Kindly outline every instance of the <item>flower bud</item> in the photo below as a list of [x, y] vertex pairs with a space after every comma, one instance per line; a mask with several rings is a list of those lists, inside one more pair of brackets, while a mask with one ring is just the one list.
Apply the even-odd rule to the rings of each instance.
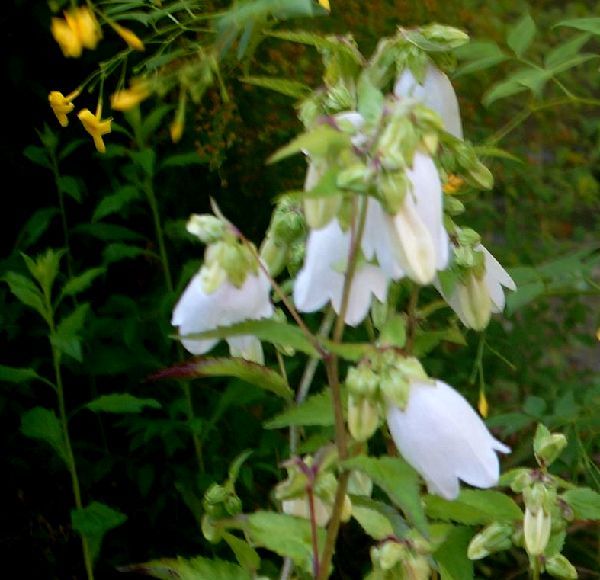
[[341, 189], [346, 189], [358, 192], [365, 192], [368, 190], [372, 176], [372, 171], [362, 163], [357, 163], [340, 171], [337, 176], [336, 183], [337, 187]]
[[523, 526], [525, 548], [530, 556], [537, 556], [543, 554], [549, 540], [551, 529], [551, 517], [542, 507], [533, 513], [528, 506], [525, 511]]
[[475, 330], [483, 330], [488, 324], [491, 316], [492, 308], [492, 304], [490, 295], [484, 279], [472, 273], [467, 273], [464, 283], [457, 285], [456, 294], [458, 302], [457, 310], [462, 314], [462, 319], [465, 325]]
[[384, 374], [381, 379], [380, 386], [381, 392], [384, 399], [400, 409], [405, 410], [408, 403], [410, 388], [410, 384], [408, 378], [401, 372], [396, 369], [391, 369], [389, 372]]
[[305, 228], [305, 222], [298, 206], [286, 204], [287, 205], [280, 204], [273, 214], [273, 219], [270, 228], [276, 240], [289, 244], [293, 243], [304, 234]]
[[404, 203], [408, 188], [408, 180], [405, 172], [401, 170], [390, 172], [385, 171], [380, 174], [378, 181], [378, 187], [384, 207], [387, 213], [394, 215], [399, 211]]
[[481, 236], [474, 230], [470, 228], [459, 228], [456, 235], [459, 243], [462, 246], [474, 246], [478, 245], [481, 241]]
[[286, 264], [287, 252], [287, 246], [275, 240], [274, 236], [268, 234], [260, 248], [260, 256], [261, 260], [266, 266], [271, 276], [274, 277], [278, 276], [283, 270]]
[[422, 556], [417, 556], [410, 554], [403, 560], [402, 565], [406, 580], [428, 580], [430, 577], [430, 567], [426, 558]]
[[346, 384], [351, 395], [371, 397], [375, 396], [377, 392], [379, 381], [379, 377], [371, 368], [366, 365], [361, 365], [349, 368], [346, 380]]
[[467, 553], [468, 558], [472, 560], [482, 559], [492, 553], [508, 549], [512, 546], [513, 525], [495, 522], [486, 527], [472, 539], [469, 545]]
[[444, 198], [444, 208], [447, 214], [451, 216], [456, 216], [461, 214], [465, 211], [465, 207], [463, 203], [459, 200], [457, 198], [446, 195]]
[[371, 554], [373, 561], [377, 563], [382, 570], [390, 570], [400, 561], [407, 556], [408, 551], [405, 545], [394, 541], [388, 541], [378, 548], [374, 548]]
[[[282, 511], [286, 514], [310, 520], [310, 505], [308, 496], [306, 495], [300, 498], [282, 501]], [[313, 496], [314, 515], [316, 524], [321, 527], [325, 527], [331, 515], [331, 507], [326, 504], [317, 495]]]
[[523, 468], [515, 471], [519, 471], [512, 480], [510, 484], [511, 490], [518, 493], [523, 491], [531, 486], [532, 482], [531, 471], [528, 469]]
[[548, 558], [545, 562], [545, 569], [547, 573], [556, 578], [563, 580], [574, 580], [578, 578], [578, 574], [575, 568], [563, 554], [558, 554]]
[[189, 233], [199, 238], [204, 244], [212, 244], [222, 240], [226, 227], [222, 220], [214, 216], [206, 214], [192, 214], [189, 219], [186, 225], [186, 228]]
[[229, 494], [225, 500], [225, 508], [227, 512], [230, 516], [234, 516], [238, 514], [242, 511], [242, 504], [241, 500], [237, 495]]
[[213, 519], [209, 515], [204, 515], [201, 521], [201, 529], [202, 533], [206, 540], [212, 543], [218, 543], [222, 538], [222, 530], [214, 525]]
[[377, 405], [371, 399], [349, 395], [348, 400], [348, 426], [350, 433], [355, 440], [362, 442], [367, 440], [373, 435], [377, 428], [379, 423], [379, 414]]
[[567, 444], [567, 440], [564, 434], [556, 433], [552, 434], [544, 425], [538, 424], [534, 438], [534, 452], [536, 459], [541, 466], [549, 466], [559, 456]]
[[214, 292], [225, 282], [227, 275], [225, 271], [217, 261], [207, 264], [205, 263], [200, 272], [202, 288], [206, 294], [210, 294]]

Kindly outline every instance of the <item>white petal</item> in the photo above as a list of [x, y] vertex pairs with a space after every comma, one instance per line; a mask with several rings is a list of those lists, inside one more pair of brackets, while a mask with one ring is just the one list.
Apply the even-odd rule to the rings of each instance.
[[499, 477], [499, 462], [495, 451], [506, 452], [510, 450], [491, 435], [483, 422], [462, 395], [440, 380], [433, 384], [423, 381], [416, 381], [411, 384], [408, 406], [404, 411], [392, 406], [388, 407], [388, 424], [395, 443], [400, 453], [425, 478], [431, 492], [453, 500], [458, 494], [458, 478], [474, 486], [485, 488], [495, 485]]
[[489, 251], [482, 245], [478, 245], [475, 249], [482, 251], [485, 257], [485, 282], [490, 293], [490, 297], [494, 306], [493, 311], [500, 312], [504, 309], [505, 301], [505, 295], [502, 286], [504, 286], [511, 290], [516, 290], [516, 286], [512, 278]]
[[451, 83], [447, 76], [435, 66], [429, 64], [423, 83], [419, 84], [410, 70], [406, 68], [395, 83], [394, 94], [399, 97], [410, 97], [420, 101], [440, 115], [446, 130], [457, 138], [463, 139], [462, 126], [458, 101]]
[[[362, 265], [357, 271], [354, 277], [351, 289], [345, 318], [345, 322], [351, 326], [356, 326], [365, 318], [371, 305], [371, 295], [374, 294], [382, 303], [387, 296], [388, 278], [380, 268], [372, 265]], [[333, 304], [335, 311], [339, 313], [341, 300], [341, 294], [333, 300]]]
[[229, 345], [230, 351], [230, 355], [233, 357], [238, 357], [264, 365], [264, 354], [260, 340], [254, 336], [246, 335], [242, 335], [240, 336], [231, 336], [226, 339]]

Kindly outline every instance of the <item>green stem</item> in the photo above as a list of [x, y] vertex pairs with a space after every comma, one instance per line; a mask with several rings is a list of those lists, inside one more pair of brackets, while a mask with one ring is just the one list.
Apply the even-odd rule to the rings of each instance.
[[533, 559], [532, 576], [532, 580], [539, 580], [541, 575], [540, 562], [539, 557], [534, 557]]
[[[360, 199], [360, 208], [358, 218], [358, 226], [352, 230], [351, 243], [348, 260], [348, 266], [345, 274], [343, 291], [341, 303], [333, 334], [333, 343], [341, 343], [345, 326], [345, 317], [348, 307], [351, 288], [357, 265], [357, 260], [366, 221], [367, 203], [368, 199], [365, 197]], [[330, 521], [328, 527], [317, 580], [324, 580], [329, 577], [329, 572], [341, 521], [341, 515], [347, 488], [349, 473], [346, 469], [340, 474]], [[344, 461], [348, 456], [348, 446], [346, 430], [342, 409], [343, 409], [339, 376], [339, 360], [336, 354], [331, 354], [325, 361], [328, 380], [331, 389], [335, 423], [335, 435], [340, 461]]]
[[67, 270], [69, 278], [73, 278], [72, 261], [68, 225], [67, 221], [64, 197], [64, 194], [59, 182], [60, 180], [60, 173], [55, 151], [54, 148], [50, 152], [51, 164], [51, 168], [53, 175], [58, 196], [59, 205], [64, 242], [67, 253]]
[[[83, 508], [80, 485], [68, 429], [68, 419], [66, 409], [60, 364], [60, 355], [56, 348], [52, 345], [52, 352], [58, 399], [59, 414], [68, 462], [68, 468], [70, 473], [75, 505], [79, 511]], [[86, 537], [82, 534], [82, 547], [86, 572], [88, 580], [94, 580], [93, 563], [90, 548]], [[51, 328], [51, 336], [54, 336], [54, 326], [52, 323]]]

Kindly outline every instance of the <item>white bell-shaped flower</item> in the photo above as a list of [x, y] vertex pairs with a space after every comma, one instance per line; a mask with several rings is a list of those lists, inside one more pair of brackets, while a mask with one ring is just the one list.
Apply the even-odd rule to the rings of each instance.
[[396, 447], [404, 458], [426, 481], [430, 493], [439, 495], [447, 499], [455, 499], [459, 493], [459, 479], [478, 488], [488, 488], [497, 484], [499, 477], [499, 462], [496, 452], [509, 453], [510, 449], [492, 436], [481, 419], [462, 395], [442, 381], [415, 380], [411, 382], [408, 403], [404, 410], [392, 405], [388, 407], [387, 422]]
[[448, 304], [456, 313], [465, 326], [478, 330], [484, 329], [488, 324], [491, 314], [500, 312], [504, 309], [505, 303], [504, 287], [514, 291], [516, 286], [512, 278], [488, 250], [483, 245], [479, 244], [473, 250], [484, 254], [484, 275], [479, 277], [472, 273], [468, 274], [465, 282], [456, 284], [451, 296], [446, 296], [441, 289], [440, 284], [436, 283], [438, 289]]
[[[257, 273], [248, 273], [242, 285], [238, 288], [225, 278], [212, 293], [206, 291], [205, 275], [207, 268], [203, 266], [190, 282], [175, 306], [172, 317], [172, 325], [179, 327], [179, 333], [182, 337], [223, 326], [230, 325], [244, 321], [272, 317], [273, 307], [270, 300], [270, 283], [266, 275], [259, 269]], [[227, 337], [231, 355], [263, 364], [264, 358], [261, 343], [256, 337], [248, 335]], [[192, 354], [202, 354], [213, 348], [220, 339], [204, 339], [182, 338], [182, 344]]]
[[430, 64], [427, 69], [423, 83], [419, 84], [411, 71], [405, 68], [396, 81], [394, 88], [394, 94], [398, 97], [411, 97], [420, 101], [440, 115], [446, 131], [458, 138], [463, 139], [463, 133], [459, 107], [456, 94], [448, 77], [434, 65]]
[[431, 157], [418, 151], [414, 155], [412, 167], [406, 170], [410, 185], [402, 206], [392, 218], [396, 234], [395, 242], [390, 248], [400, 269], [409, 277], [416, 282], [423, 285], [431, 283], [434, 279], [436, 272], [447, 267], [449, 254], [449, 239], [443, 223], [442, 190], [441, 183], [437, 169]]
[[[304, 266], [297, 276], [294, 286], [294, 302], [299, 311], [310, 312], [318, 310], [331, 301], [334, 310], [339, 314], [341, 306], [345, 276], [351, 244], [350, 231], [343, 232], [337, 219], [333, 219], [323, 228], [311, 231], [307, 240]], [[380, 268], [371, 264], [358, 262], [352, 281], [345, 320], [348, 325], [357, 326], [368, 313], [373, 295], [381, 301], [385, 300], [387, 294], [388, 278]]]

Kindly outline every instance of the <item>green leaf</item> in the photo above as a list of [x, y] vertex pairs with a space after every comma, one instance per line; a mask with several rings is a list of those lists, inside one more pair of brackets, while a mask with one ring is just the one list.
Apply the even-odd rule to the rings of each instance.
[[165, 378], [191, 379], [209, 376], [218, 377], [235, 377], [275, 394], [287, 400], [291, 400], [293, 394], [285, 379], [278, 373], [271, 369], [259, 364], [239, 358], [215, 358], [207, 357], [193, 359], [189, 362], [183, 363], [159, 372], [153, 377], [158, 379]]
[[2, 278], [7, 282], [12, 293], [17, 298], [24, 304], [36, 311], [50, 324], [51, 315], [46, 306], [40, 289], [28, 278], [15, 272], [9, 272]]
[[387, 537], [393, 535], [394, 531], [392, 525], [388, 519], [378, 511], [365, 507], [358, 506], [353, 504], [352, 509], [352, 515], [358, 522], [363, 529], [368, 535], [377, 540], [382, 540]]
[[521, 57], [530, 45], [535, 35], [536, 29], [535, 23], [529, 14], [525, 14], [509, 31], [507, 37], [507, 44], [517, 56]]
[[[170, 105], [161, 105], [156, 108], [147, 116], [142, 121], [140, 135], [141, 142], [144, 142], [152, 136], [156, 131], [166, 115], [174, 108]], [[150, 169], [149, 173], [152, 173], [151, 167], [154, 165], [154, 152], [149, 149], [144, 151], [149, 151], [153, 154], [143, 153], [148, 158], [141, 163], [146, 169]]]
[[111, 214], [118, 213], [128, 204], [132, 201], [140, 197], [140, 192], [134, 185], [125, 185], [112, 194], [107, 196], [102, 199], [96, 208], [92, 217], [92, 222], [96, 222], [101, 219]]
[[145, 399], [139, 398], [127, 393], [114, 393], [112, 394], [104, 395], [86, 404], [85, 407], [92, 411], [97, 412], [122, 413], [140, 413], [144, 408], [149, 407], [155, 409], [161, 408], [161, 404], [156, 399]]
[[52, 288], [59, 271], [61, 258], [64, 253], [62, 250], [56, 251], [49, 249], [43, 254], [39, 254], [33, 259], [25, 254], [21, 254], [30, 273], [39, 284], [43, 292], [47, 297], [51, 297]]
[[278, 79], [270, 77], [248, 76], [240, 79], [241, 81], [252, 85], [261, 87], [298, 99], [304, 98], [311, 93], [311, 88], [307, 85], [300, 82], [287, 79]]
[[[312, 539], [310, 522], [304, 519], [278, 513], [259, 511], [248, 516], [248, 534], [254, 543], [280, 555], [284, 557], [290, 557], [296, 565], [307, 569], [312, 561]], [[325, 531], [320, 527], [317, 531], [317, 539], [320, 550], [324, 546]]]
[[331, 393], [329, 389], [311, 396], [298, 405], [291, 408], [264, 423], [265, 429], [275, 429], [293, 426], [329, 426], [334, 425], [334, 420]]
[[60, 191], [68, 195], [76, 201], [81, 203], [82, 199], [81, 185], [80, 181], [76, 178], [72, 176], [68, 175], [61, 175], [57, 181], [57, 185]]
[[575, 56], [556, 65], [549, 71], [553, 74], [557, 74], [566, 70], [568, 70], [595, 58], [600, 58], [600, 55], [593, 54], [587, 53], [576, 55]]
[[137, 151], [130, 151], [129, 154], [134, 163], [145, 172], [147, 176], [153, 176], [156, 159], [156, 154], [151, 148], [147, 148]]
[[458, 498], [451, 501], [437, 496], [429, 495], [424, 498], [426, 512], [429, 517], [445, 521], [453, 521], [464, 524], [475, 525], [488, 524], [494, 521], [511, 523], [522, 519], [522, 513], [517, 504], [508, 496], [498, 491], [492, 490], [462, 490]]
[[27, 221], [21, 230], [15, 246], [19, 248], [26, 248], [32, 245], [46, 232], [53, 220], [59, 213], [58, 209], [53, 207], [38, 209]]
[[473, 580], [473, 563], [467, 556], [467, 548], [475, 532], [471, 528], [457, 527], [450, 531], [445, 540], [435, 552], [433, 555], [440, 568], [441, 580]]
[[99, 554], [103, 538], [108, 531], [123, 524], [127, 519], [126, 515], [102, 503], [94, 501], [84, 508], [72, 510], [71, 515], [72, 527], [84, 537], [88, 540], [92, 559], [95, 560]]
[[23, 152], [26, 158], [32, 162], [45, 168], [52, 169], [52, 165], [47, 153], [45, 149], [38, 146], [30, 145], [25, 148]]
[[509, 58], [496, 43], [489, 41], [473, 41], [456, 49], [454, 53], [459, 60], [468, 61], [458, 67], [454, 75], [454, 78], [467, 74], [493, 67]]
[[175, 559], [160, 559], [141, 564], [137, 564], [121, 567], [119, 571], [130, 572], [136, 572], [163, 580], [252, 580], [252, 576], [242, 568], [233, 563], [222, 560], [199, 557], [188, 559], [179, 557]]
[[126, 259], [132, 259], [148, 253], [145, 249], [127, 244], [117, 242], [107, 245], [103, 252], [103, 260], [106, 264], [110, 264], [116, 262]]
[[496, 101], [505, 98], [509, 97], [527, 90], [527, 87], [520, 83], [518, 77], [516, 79], [514, 75], [493, 85], [488, 90], [484, 95], [482, 99], [484, 106], [488, 107]]
[[583, 520], [600, 520], [600, 494], [589, 488], [577, 488], [566, 491], [561, 496], [569, 505], [573, 509], [576, 519]]
[[98, 222], [100, 223], [80, 224], [73, 228], [73, 233], [83, 233], [94, 237], [104, 241], [143, 240], [144, 238], [140, 233], [125, 227], [106, 223]]
[[393, 346], [399, 348], [403, 348], [406, 343], [406, 320], [404, 316], [396, 314], [386, 321], [381, 331], [379, 342], [383, 345]]
[[586, 33], [578, 35], [566, 42], [559, 45], [547, 53], [544, 58], [544, 63], [546, 68], [551, 69], [575, 57], [586, 42], [590, 39], [591, 35]]
[[62, 427], [58, 419], [53, 411], [40, 407], [35, 407], [24, 414], [21, 419], [21, 432], [28, 437], [42, 440], [50, 445], [67, 466], [71, 465]]
[[12, 367], [10, 366], [0, 365], [0, 381], [15, 383], [22, 383], [41, 378], [35, 370], [31, 368]]
[[275, 152], [266, 162], [270, 164], [275, 163], [291, 155], [301, 152], [305, 152], [313, 156], [321, 157], [350, 146], [350, 135], [341, 132], [326, 124], [322, 124], [298, 136], [289, 143]]
[[303, 332], [297, 327], [290, 324], [269, 319], [262, 319], [258, 320], [251, 320], [228, 326], [223, 326], [207, 331], [200, 333], [192, 333], [184, 337], [188, 339], [225, 338], [229, 336], [246, 335], [254, 335], [262, 341], [269, 342], [278, 345], [286, 346], [313, 356], [317, 355], [316, 350]]
[[396, 506], [400, 508], [417, 529], [422, 533], [427, 534], [427, 523], [423, 509], [419, 492], [419, 478], [416, 472], [400, 457], [394, 458], [389, 457], [375, 458], [360, 456], [342, 462], [345, 468], [358, 470], [369, 476], [375, 484], [382, 488]]
[[595, 35], [600, 35], [600, 17], [590, 17], [586, 18], [580, 18], [564, 20], [554, 25], [554, 27], [561, 26], [572, 28], [583, 31], [591, 33]]
[[56, 328], [55, 332], [51, 337], [52, 344], [61, 352], [71, 357], [80, 362], [82, 361], [81, 341], [79, 334], [83, 327], [89, 308], [89, 303], [84, 303], [77, 306], [73, 312], [62, 319]]
[[369, 343], [339, 343], [326, 339], [320, 339], [321, 344], [330, 352], [335, 354], [344, 359], [350, 361], [357, 361], [363, 358], [374, 347]]
[[106, 269], [105, 267], [98, 267], [96, 268], [92, 268], [87, 270], [81, 274], [70, 279], [62, 289], [61, 296], [70, 296], [78, 294], [90, 287], [93, 281], [99, 276], [105, 273]]
[[260, 558], [256, 550], [245, 541], [238, 538], [229, 533], [226, 532], [222, 534], [222, 538], [230, 547], [234, 553], [239, 564], [246, 570], [251, 573], [256, 572], [260, 566]]
[[196, 151], [190, 151], [188, 152], [178, 153], [170, 155], [163, 160], [160, 165], [161, 169], [172, 167], [183, 167], [193, 165], [203, 164], [207, 162], [207, 158], [202, 156]]

